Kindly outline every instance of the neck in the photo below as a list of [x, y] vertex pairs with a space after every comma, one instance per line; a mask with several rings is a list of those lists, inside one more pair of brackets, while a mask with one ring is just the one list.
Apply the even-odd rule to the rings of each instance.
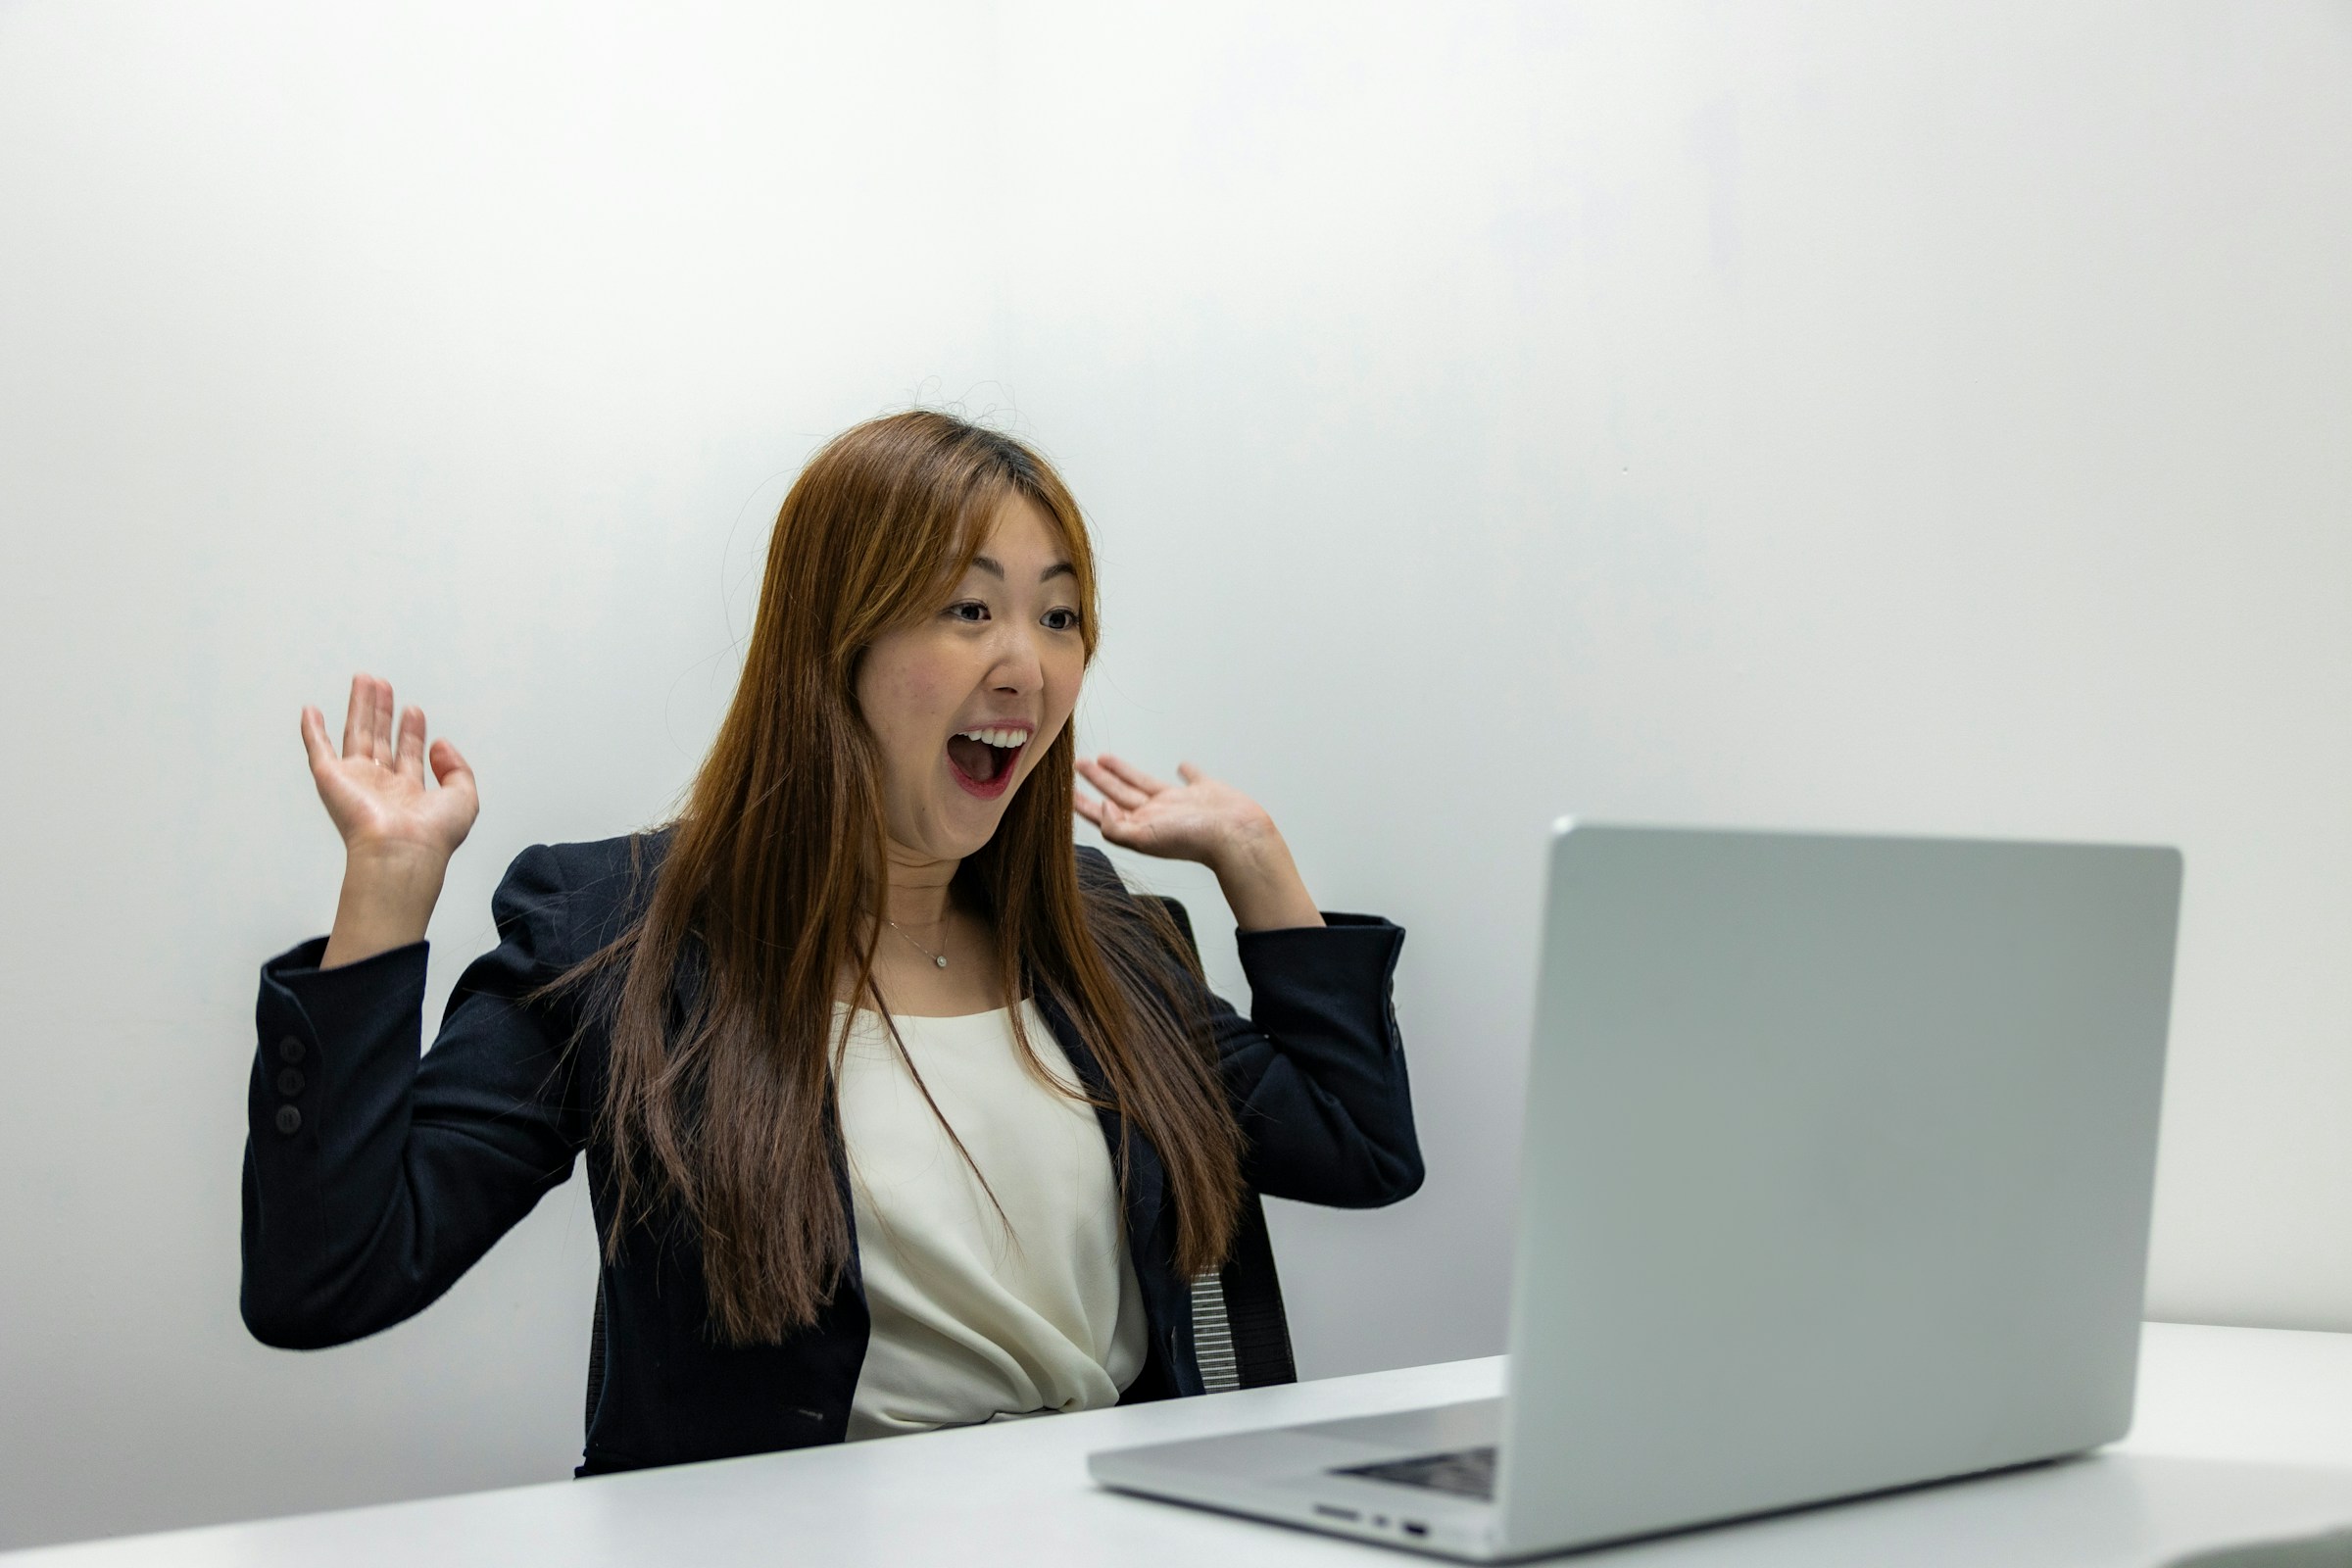
[[892, 839], [886, 839], [883, 914], [901, 926], [935, 927], [946, 919], [951, 906], [950, 886], [960, 863], [960, 858], [939, 858], [908, 848]]

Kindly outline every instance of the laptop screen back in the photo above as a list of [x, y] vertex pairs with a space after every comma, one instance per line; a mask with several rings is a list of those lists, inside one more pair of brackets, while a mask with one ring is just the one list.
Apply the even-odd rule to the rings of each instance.
[[1528, 1096], [1499, 1507], [1504, 1542], [1558, 1544], [1610, 1539], [2071, 1452], [2122, 1436], [2130, 1421], [2180, 874], [2179, 855], [2159, 849], [1578, 826], [1555, 837]]

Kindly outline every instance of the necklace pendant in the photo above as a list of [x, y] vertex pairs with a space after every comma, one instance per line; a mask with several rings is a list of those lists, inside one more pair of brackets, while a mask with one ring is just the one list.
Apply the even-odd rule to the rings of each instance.
[[937, 967], [944, 969], [948, 967], [949, 961], [946, 956], [942, 955], [934, 956], [934, 961]]

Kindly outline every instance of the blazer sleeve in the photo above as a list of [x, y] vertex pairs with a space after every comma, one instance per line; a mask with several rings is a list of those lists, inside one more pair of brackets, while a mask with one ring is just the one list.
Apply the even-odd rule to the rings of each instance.
[[1210, 1025], [1227, 1090], [1245, 1141], [1243, 1175], [1247, 1185], [1264, 1195], [1338, 1206], [1368, 1207], [1398, 1201], [1418, 1190], [1425, 1174], [1414, 1125], [1404, 1055], [1392, 1000], [1393, 977], [1405, 932], [1376, 916], [1325, 913], [1326, 926], [1238, 933], [1239, 956], [1252, 998], [1247, 1018], [1213, 994], [1207, 998]]
[[418, 1056], [428, 946], [420, 942], [348, 965], [319, 969], [324, 938], [305, 943], [263, 965], [257, 1009], [258, 1049], [250, 1082], [243, 1194], [241, 1315], [256, 1339], [280, 1348], [311, 1348], [356, 1340], [412, 1316], [436, 1298], [545, 1194], [566, 1181], [589, 1125], [571, 1058], [571, 1009], [524, 1000], [570, 962], [563, 869], [554, 851], [539, 845], [515, 858], [492, 901], [500, 944], [463, 972], [430, 1051]]

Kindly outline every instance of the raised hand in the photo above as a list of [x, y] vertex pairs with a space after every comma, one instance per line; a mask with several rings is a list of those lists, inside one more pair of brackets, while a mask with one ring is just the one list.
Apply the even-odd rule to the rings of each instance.
[[1079, 791], [1073, 803], [1076, 812], [1097, 827], [1108, 842], [1153, 856], [1197, 861], [1213, 867], [1233, 852], [1274, 830], [1270, 817], [1252, 799], [1186, 762], [1178, 766], [1181, 785], [1165, 782], [1109, 754], [1077, 760], [1077, 770], [1102, 796], [1098, 801]]
[[1100, 800], [1074, 791], [1073, 809], [1112, 844], [1152, 856], [1197, 861], [1213, 869], [1244, 930], [1324, 924], [1271, 817], [1252, 798], [1186, 762], [1178, 767], [1181, 784], [1165, 782], [1109, 754], [1077, 760], [1078, 772], [1100, 793]]
[[[340, 756], [328, 744], [322, 712], [313, 706], [302, 709], [301, 729], [318, 792], [348, 850], [400, 846], [435, 853], [445, 861], [466, 838], [479, 810], [474, 776], [456, 747], [444, 737], [426, 748], [426, 715], [414, 705], [396, 719], [391, 683], [363, 674], [354, 676]], [[427, 787], [424, 770], [428, 754], [438, 789]]]
[[[423, 711], [412, 706], [396, 719], [391, 684], [364, 673], [354, 676], [340, 755], [328, 744], [322, 712], [309, 706], [302, 710], [301, 730], [315, 785], [346, 848], [347, 865], [336, 920], [322, 963], [331, 967], [420, 939], [452, 855], [467, 835], [479, 811], [474, 774], [455, 746], [445, 738], [427, 745]], [[424, 777], [428, 760], [437, 788]]]

